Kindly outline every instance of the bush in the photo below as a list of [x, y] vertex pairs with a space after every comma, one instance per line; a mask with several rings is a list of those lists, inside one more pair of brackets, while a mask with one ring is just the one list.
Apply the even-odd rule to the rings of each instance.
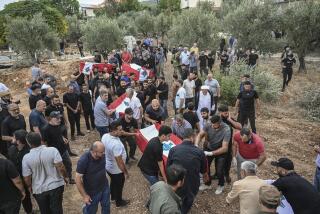
[[311, 119], [316, 121], [320, 121], [320, 107], [319, 109], [320, 103], [320, 88], [318, 87], [314, 88], [309, 88], [309, 89], [305, 91], [304, 96], [302, 96], [301, 100], [298, 101], [299, 106], [306, 110], [307, 112], [307, 116]]
[[248, 69], [247, 65], [244, 62], [240, 61], [235, 63], [230, 66], [230, 76], [225, 76], [221, 74], [216, 71], [215, 77], [219, 82], [221, 87], [221, 91], [222, 101], [229, 105], [234, 105], [238, 94], [239, 93], [240, 79], [244, 74], [250, 74], [252, 80], [255, 87], [255, 89], [258, 93], [260, 99], [264, 102], [273, 102], [277, 100], [280, 94], [281, 88], [281, 80], [278, 79], [266, 69], [260, 66], [255, 69]]

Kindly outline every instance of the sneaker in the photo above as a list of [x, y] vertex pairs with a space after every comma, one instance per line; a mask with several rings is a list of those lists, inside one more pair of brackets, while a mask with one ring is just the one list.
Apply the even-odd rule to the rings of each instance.
[[203, 184], [201, 184], [199, 188], [200, 192], [201, 191], [212, 189], [212, 186], [207, 185]]
[[85, 134], [81, 132], [80, 132], [76, 135], [79, 136], [85, 136]]
[[224, 189], [224, 186], [218, 186], [215, 192], [216, 195], [218, 195], [222, 193]]
[[123, 200], [118, 204], [116, 204], [116, 207], [123, 207], [127, 206], [130, 202], [130, 200]]
[[90, 133], [92, 131], [88, 130], [87, 129], [87, 133]]

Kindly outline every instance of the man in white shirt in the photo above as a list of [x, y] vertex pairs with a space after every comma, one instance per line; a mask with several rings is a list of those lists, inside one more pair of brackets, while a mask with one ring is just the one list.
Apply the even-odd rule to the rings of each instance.
[[204, 83], [207, 86], [209, 86], [209, 90], [212, 95], [213, 95], [215, 104], [215, 108], [213, 112], [214, 115], [217, 109], [217, 106], [218, 98], [220, 98], [220, 87], [219, 82], [215, 79], [214, 79], [212, 74], [210, 74], [212, 73], [208, 74], [207, 78]]
[[180, 58], [180, 64], [182, 65], [189, 66], [190, 62], [189, 58], [190, 54], [190, 52], [189, 52], [187, 47], [186, 46], [182, 52], [181, 51]]
[[111, 200], [115, 200], [116, 204], [116, 207], [121, 207], [125, 206], [129, 204], [129, 200], [123, 200], [122, 195], [124, 185], [125, 181], [125, 177], [129, 176], [128, 172], [126, 168], [125, 163], [127, 156], [124, 145], [122, 143], [119, 137], [123, 132], [121, 124], [119, 120], [111, 122], [110, 127], [110, 133], [104, 134], [101, 140], [105, 147], [106, 169], [110, 177], [110, 186]]
[[201, 109], [203, 108], [207, 108], [209, 111], [209, 116], [211, 113], [215, 108], [214, 99], [212, 95], [209, 91], [209, 86], [203, 85], [205, 86], [201, 86], [201, 90], [200, 91], [196, 96], [195, 103], [195, 107], [198, 117], [200, 120], [201, 122]]
[[195, 86], [194, 75], [193, 73], [190, 73], [187, 79], [183, 81], [183, 88], [184, 88], [186, 92], [186, 96], [185, 103], [188, 104], [190, 102], [194, 103], [195, 90]]
[[175, 97], [175, 101], [176, 113], [179, 114], [183, 113], [183, 111], [185, 107], [186, 91], [182, 86], [183, 85], [183, 81], [182, 80], [178, 80], [177, 86], [178, 84], [179, 88], [177, 92]]
[[133, 118], [137, 120], [138, 124], [138, 128], [142, 127], [141, 126], [142, 120], [143, 108], [140, 101], [136, 96], [134, 93], [135, 92], [134, 89], [130, 88], [128, 88], [127, 90], [126, 88], [126, 93], [127, 99], [126, 97], [125, 102], [128, 102], [128, 107], [130, 107], [133, 111]]

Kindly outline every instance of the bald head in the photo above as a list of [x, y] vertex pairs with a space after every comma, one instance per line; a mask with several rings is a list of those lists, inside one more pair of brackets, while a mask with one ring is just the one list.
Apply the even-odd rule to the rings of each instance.
[[154, 110], [158, 110], [160, 106], [160, 104], [158, 100], [157, 99], [153, 99], [151, 103], [151, 105]]
[[103, 158], [105, 152], [105, 148], [103, 143], [99, 141], [95, 141], [91, 146], [90, 150], [93, 158], [97, 160]]

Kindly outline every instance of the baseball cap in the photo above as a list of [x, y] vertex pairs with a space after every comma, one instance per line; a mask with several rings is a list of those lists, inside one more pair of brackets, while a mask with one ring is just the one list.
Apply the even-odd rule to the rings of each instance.
[[62, 116], [59, 111], [52, 111], [49, 115], [50, 118], [58, 118], [62, 117]]
[[279, 167], [283, 168], [287, 170], [294, 170], [294, 165], [292, 161], [290, 159], [286, 158], [281, 158], [277, 161], [272, 161], [271, 164], [273, 166]]
[[280, 202], [280, 193], [276, 187], [272, 185], [264, 185], [260, 187], [259, 191], [259, 195], [260, 201], [264, 204], [270, 205], [273, 206], [278, 206]]

